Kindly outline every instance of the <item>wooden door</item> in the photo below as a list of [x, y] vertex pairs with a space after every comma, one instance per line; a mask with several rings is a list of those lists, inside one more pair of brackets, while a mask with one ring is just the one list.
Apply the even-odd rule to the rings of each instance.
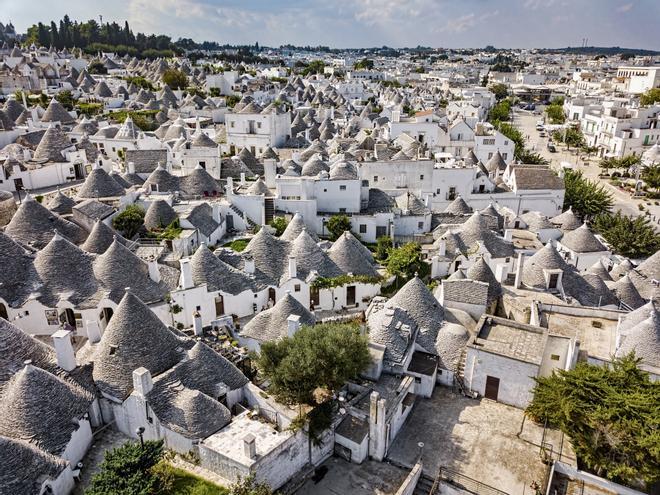
[[499, 388], [500, 379], [496, 377], [488, 376], [487, 375], [485, 391], [484, 397], [497, 401]]

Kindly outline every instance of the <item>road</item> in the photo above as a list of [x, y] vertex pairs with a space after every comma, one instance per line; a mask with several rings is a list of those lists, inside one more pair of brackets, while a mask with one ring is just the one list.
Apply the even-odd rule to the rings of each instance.
[[[601, 184], [612, 194], [614, 200], [613, 211], [619, 211], [628, 216], [636, 216], [650, 212], [648, 217], [655, 226], [656, 230], [660, 230], [660, 206], [656, 205], [651, 201], [632, 198], [628, 193], [621, 190], [598, 177], [601, 170], [598, 165], [598, 159], [592, 156], [590, 160], [585, 160], [585, 157], [572, 150], [568, 151], [563, 145], [556, 144], [557, 152], [552, 154], [547, 148], [548, 137], [542, 138], [536, 128], [536, 122], [543, 119], [543, 115], [535, 115], [531, 112], [516, 110], [514, 114], [514, 123], [527, 139], [527, 146], [548, 160], [554, 169], [559, 170], [561, 162], [569, 162], [583, 172], [584, 176]], [[645, 212], [639, 210], [639, 204], [644, 204]]]

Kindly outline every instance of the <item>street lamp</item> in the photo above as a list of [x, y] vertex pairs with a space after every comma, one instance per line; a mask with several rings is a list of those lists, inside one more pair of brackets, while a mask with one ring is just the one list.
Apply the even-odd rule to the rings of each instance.
[[422, 452], [425, 444], [423, 443], [425, 442], [418, 442], [419, 453], [419, 457], [420, 461], [422, 457]]
[[142, 450], [144, 448], [144, 444], [143, 435], [145, 431], [145, 427], [141, 426], [136, 429], [136, 434], [139, 436]]

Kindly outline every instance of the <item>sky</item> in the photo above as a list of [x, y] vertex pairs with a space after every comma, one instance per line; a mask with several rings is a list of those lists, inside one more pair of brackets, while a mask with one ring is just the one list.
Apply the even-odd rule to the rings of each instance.
[[254, 44], [273, 46], [290, 43], [296, 45], [325, 45], [338, 48], [383, 46], [402, 47], [424, 46], [454, 48], [470, 48], [491, 45], [500, 48], [519, 48], [580, 46], [585, 37], [591, 46], [615, 46], [660, 50], [660, 0], [287, 0], [0, 0], [0, 22], [12, 22], [20, 33], [33, 23], [59, 20], [66, 13], [74, 20], [98, 19], [101, 14], [104, 21], [128, 21], [133, 31], [170, 35], [174, 40], [180, 37], [234, 44]]

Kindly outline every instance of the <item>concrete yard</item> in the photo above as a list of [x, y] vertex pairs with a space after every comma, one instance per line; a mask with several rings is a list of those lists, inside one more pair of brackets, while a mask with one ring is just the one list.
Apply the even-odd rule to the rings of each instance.
[[359, 465], [354, 464], [337, 457], [332, 457], [321, 465], [329, 469], [322, 479], [316, 483], [311, 478], [295, 493], [297, 495], [390, 495], [395, 493], [408, 475], [409, 471], [384, 463], [368, 460]]
[[[436, 476], [440, 467], [448, 468], [512, 495], [530, 493], [530, 484], [534, 481], [542, 482], [546, 467], [540, 460], [540, 448], [544, 430], [527, 419], [523, 424], [524, 415], [522, 410], [486, 399], [476, 400], [455, 394], [447, 388], [437, 386], [431, 399], [418, 399], [411, 414], [388, 451], [388, 458], [399, 463], [412, 466], [416, 461], [419, 451], [418, 442], [424, 442], [423, 454], [424, 472], [430, 476]], [[558, 451], [561, 441], [560, 432], [548, 431], [545, 441], [553, 445], [554, 450]], [[562, 461], [574, 465], [574, 455], [569, 444], [564, 441]]]

